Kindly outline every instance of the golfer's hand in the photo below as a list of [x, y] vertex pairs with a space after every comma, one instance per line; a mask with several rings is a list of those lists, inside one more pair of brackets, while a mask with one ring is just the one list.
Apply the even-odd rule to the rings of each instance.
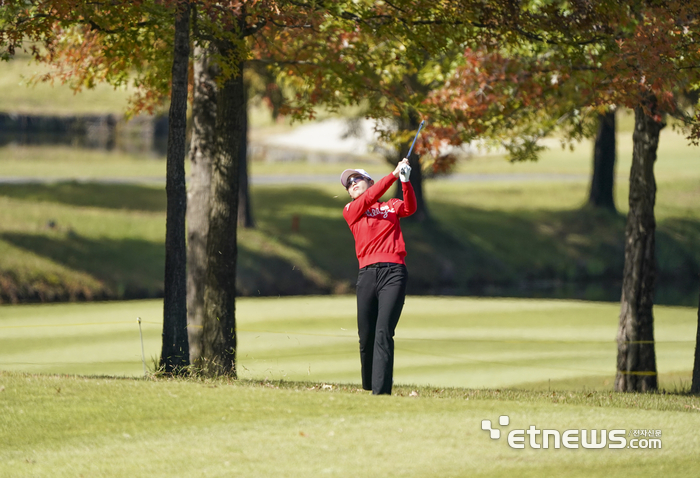
[[409, 182], [410, 172], [411, 174], [411, 167], [407, 164], [401, 165], [399, 177], [401, 182]]
[[397, 178], [399, 178], [401, 171], [404, 166], [408, 168], [410, 173], [410, 168], [408, 159], [404, 158], [403, 160], [398, 163], [394, 171], [393, 170], [393, 175]]

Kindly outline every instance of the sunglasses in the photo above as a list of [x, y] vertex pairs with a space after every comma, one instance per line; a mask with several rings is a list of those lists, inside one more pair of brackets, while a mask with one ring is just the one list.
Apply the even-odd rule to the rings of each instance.
[[366, 180], [366, 178], [362, 176], [353, 176], [355, 177], [351, 177], [347, 182], [347, 184], [346, 188], [350, 188], [352, 186], [356, 183], [360, 181]]

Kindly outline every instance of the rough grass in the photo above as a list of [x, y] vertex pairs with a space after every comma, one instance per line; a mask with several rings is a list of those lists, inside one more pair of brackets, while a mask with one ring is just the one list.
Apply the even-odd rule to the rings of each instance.
[[[635, 474], [695, 477], [697, 445], [696, 432], [698, 397], [585, 393], [550, 393], [454, 389], [437, 390], [418, 387], [398, 388], [396, 397], [373, 397], [352, 387], [313, 383], [131, 380], [0, 373], [0, 398], [3, 409], [0, 433], [4, 445], [0, 453], [0, 476], [22, 477], [231, 476], [389, 476], [482, 477], [529, 476], [624, 477]], [[488, 419], [495, 423], [502, 414], [510, 416], [510, 430], [535, 425], [541, 429], [650, 429], [662, 431], [662, 450], [582, 450], [531, 449], [515, 450], [508, 447], [504, 438], [492, 441], [481, 427], [481, 420]]]

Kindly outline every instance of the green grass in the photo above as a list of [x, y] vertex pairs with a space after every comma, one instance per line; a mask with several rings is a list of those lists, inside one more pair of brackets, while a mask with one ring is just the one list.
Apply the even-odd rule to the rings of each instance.
[[[131, 379], [103, 375], [142, 375], [137, 317], [142, 317], [146, 352], [149, 362], [159, 354], [162, 306], [161, 301], [9, 306], [0, 307], [0, 441], [0, 476], [6, 477], [249, 476], [378, 476], [493, 477], [522, 476], [627, 477], [630, 473], [687, 477], [696, 475], [698, 397], [677, 393], [687, 389], [696, 318], [693, 308], [656, 307], [657, 354], [661, 385], [673, 393], [619, 394], [610, 392], [614, 364], [617, 305], [570, 301], [409, 297], [396, 336], [395, 388], [393, 397], [373, 397], [359, 390], [359, 364], [352, 297], [300, 297], [238, 300], [240, 381]], [[484, 418], [496, 423], [499, 416], [508, 414], [511, 424], [502, 432], [534, 425], [540, 429], [661, 430], [662, 450], [510, 449], [503, 438], [492, 441], [480, 426]]]
[[[0, 373], [2, 420], [0, 424], [0, 436], [5, 444], [0, 452], [0, 477], [55, 477], [98, 476], [103, 477], [236, 476], [259, 477], [354, 476], [499, 477], [522, 476], [623, 477], [639, 475], [686, 477], [696, 476], [698, 397], [596, 393], [552, 393], [427, 389], [423, 387], [402, 387], [394, 397], [373, 397], [349, 387], [309, 383], [158, 381], [27, 375]], [[662, 450], [509, 449], [504, 437], [492, 441], [481, 427], [481, 420], [488, 419], [495, 423], [500, 415], [509, 415], [511, 425], [502, 432], [534, 425], [541, 429], [584, 429], [661, 430]]]
[[[672, 393], [642, 394], [612, 394], [618, 305], [571, 301], [408, 297], [396, 336], [395, 384], [393, 397], [373, 397], [359, 389], [359, 363], [354, 318], [354, 297], [242, 298], [237, 302], [240, 380], [179, 380], [114, 378], [105, 375], [142, 376], [137, 316], [142, 318], [147, 361], [153, 363], [160, 348], [162, 305], [161, 301], [5, 306], [0, 309], [0, 431], [0, 477], [145, 476], [314, 476], [466, 476], [489, 477], [524, 476], [624, 477], [639, 473], [684, 477], [696, 476], [698, 396], [687, 396], [697, 311], [680, 307], [655, 307], [656, 350], [661, 387]], [[503, 438], [492, 441], [481, 428], [482, 419], [496, 420], [502, 415], [510, 416], [509, 430], [536, 425], [539, 429], [662, 430], [662, 450], [602, 450], [510, 449]]]
[[[616, 356], [615, 338], [619, 311], [618, 304], [556, 300], [445, 298], [409, 296], [396, 335], [395, 383], [470, 388], [525, 387], [529, 389], [611, 390]], [[147, 365], [150, 369], [160, 352], [163, 308], [160, 300], [76, 304], [3, 306], [0, 312], [0, 369], [36, 373], [100, 374], [138, 376], [143, 374], [137, 317], [141, 316]], [[359, 382], [359, 362], [355, 316], [355, 298], [351, 296], [304, 297], [290, 298], [242, 298], [237, 301], [238, 352], [240, 376], [245, 379], [255, 379], [355, 383]], [[655, 311], [655, 333], [657, 358], [661, 387], [671, 391], [687, 389], [692, 369], [697, 312], [694, 308], [656, 306]]]
[[[129, 100], [135, 90], [131, 87], [115, 88], [105, 83], [97, 84], [94, 89], [83, 88], [77, 95], [70, 86], [56, 81], [52, 83], [35, 81], [50, 70], [48, 66], [32, 61], [29, 54], [19, 51], [12, 60], [1, 63], [0, 78], [0, 90], [4, 93], [0, 98], [0, 112], [5, 112], [40, 115], [59, 115], [114, 114], [121, 115], [127, 110]], [[253, 98], [249, 105], [249, 119], [251, 126], [286, 131], [290, 130], [291, 120], [283, 118], [276, 122], [272, 118], [269, 108], [258, 98]], [[342, 115], [353, 117], [358, 115], [362, 107], [352, 106], [341, 109], [340, 113], [318, 108], [316, 118], [321, 120]], [[160, 106], [160, 114], [167, 114], [167, 105]]]
[[[603, 214], [580, 208], [586, 189], [583, 183], [466, 183], [436, 182], [427, 184], [428, 203], [435, 220], [429, 224], [404, 223], [404, 234], [407, 242], [411, 292], [444, 294], [470, 290], [487, 294], [538, 295], [538, 283], [549, 288], [540, 292], [551, 296], [617, 300], [620, 288], [613, 283], [621, 274], [623, 259], [624, 216]], [[4, 299], [43, 300], [89, 297], [101, 298], [154, 297], [162, 290], [165, 195], [161, 186], [79, 183], [0, 185], [0, 277]], [[334, 185], [254, 187], [252, 198], [258, 229], [240, 231], [239, 288], [243, 295], [263, 295], [350, 292], [356, 273], [353, 240], [339, 212], [347, 200]], [[658, 233], [656, 239], [662, 283], [683, 282], [660, 291], [659, 303], [690, 305], [698, 298], [694, 279], [700, 254], [695, 246], [700, 240], [700, 212], [695, 205], [700, 194], [700, 182], [692, 178], [660, 184], [657, 208]], [[299, 216], [299, 231], [291, 231], [293, 216]]]
[[[165, 158], [155, 158], [149, 155], [136, 155], [119, 152], [107, 152], [59, 146], [8, 146], [0, 147], [0, 171], [1, 176], [84, 178], [122, 177], [127, 178], [152, 178], [165, 176]], [[592, 146], [590, 141], [583, 141], [574, 151], [562, 150], [556, 141], [548, 141], [549, 148], [537, 162], [510, 163], [498, 155], [478, 156], [459, 162], [456, 169], [456, 173], [485, 174], [553, 174], [582, 175], [580, 182], [586, 186], [592, 163]], [[700, 149], [689, 145], [683, 136], [668, 129], [662, 131], [655, 173], [659, 181], [672, 181], [699, 177], [697, 165]], [[389, 168], [381, 159], [365, 160], [351, 164], [294, 161], [282, 162], [250, 161], [251, 175], [259, 176], [292, 174], [297, 175], [338, 175], [345, 167], [363, 167], [377, 175]], [[619, 133], [618, 138], [618, 151], [617, 178], [619, 185], [624, 185], [629, 175], [632, 153], [631, 133]], [[254, 129], [253, 135], [264, 135], [274, 131], [276, 127]], [[627, 196], [618, 194], [617, 202], [619, 207], [625, 207]], [[288, 126], [278, 127], [286, 131]]]
[[[619, 214], [611, 215], [582, 208], [586, 200], [590, 167], [590, 143], [572, 152], [548, 151], [538, 163], [511, 164], [496, 156], [478, 157], [460, 164], [458, 172], [498, 174], [574, 174], [581, 178], [558, 181], [505, 179], [485, 182], [427, 181], [424, 190], [434, 222], [427, 224], [404, 223], [412, 293], [476, 293], [488, 295], [541, 296], [617, 300], [623, 261], [624, 228], [628, 189], [624, 180], [631, 156], [629, 134], [619, 139], [620, 159], [616, 197]], [[154, 297], [162, 290], [165, 196], [163, 186], [90, 184], [89, 178], [116, 177], [138, 179], [164, 178], [164, 162], [141, 156], [80, 151], [62, 147], [0, 147], [0, 170], [10, 176], [77, 177], [88, 182], [0, 186], [0, 292], [3, 300], [37, 300]], [[239, 289], [243, 295], [350, 293], [356, 274], [353, 240], [339, 212], [347, 201], [346, 193], [333, 181], [329, 184], [252, 187], [252, 202], [258, 229], [240, 232]], [[695, 167], [699, 149], [688, 147], [684, 139], [669, 130], [663, 132], [657, 167], [657, 251], [660, 269], [658, 303], [691, 305], [696, 302], [700, 233], [700, 168]], [[275, 174], [334, 174], [352, 164], [272, 163], [252, 161], [253, 177]], [[376, 175], [388, 167], [378, 164], [362, 164]], [[292, 218], [299, 217], [300, 231], [291, 231]]]
[[27, 54], [18, 54], [16, 58], [7, 62], [2, 62], [2, 73], [0, 77], [0, 88], [4, 93], [0, 98], [0, 111], [33, 114], [51, 115], [109, 113], [122, 113], [127, 105], [127, 100], [131, 93], [128, 89], [117, 89], [105, 84], [98, 85], [94, 90], [85, 90], [76, 95], [70, 87], [57, 82], [53, 85], [46, 83], [39, 83], [33, 86], [29, 84], [31, 79], [38, 75], [42, 75], [49, 71], [46, 66], [32, 62]]
[[2, 290], [4, 300], [12, 300], [13, 295], [31, 300], [45, 300], [134, 296], [148, 297], [158, 294], [162, 289], [164, 221], [165, 198], [161, 189], [134, 185], [120, 185], [104, 186], [92, 184], [59, 183], [51, 185], [18, 186], [4, 185], [0, 194], [0, 214], [2, 218], [0, 276], [4, 282]]
[[0, 148], [0, 165], [3, 177], [44, 178], [67, 178], [85, 180], [100, 178], [128, 178], [137, 181], [141, 179], [149, 179], [165, 180], [165, 159], [144, 154], [142, 155], [77, 148], [56, 145], [32, 146], [7, 145]]

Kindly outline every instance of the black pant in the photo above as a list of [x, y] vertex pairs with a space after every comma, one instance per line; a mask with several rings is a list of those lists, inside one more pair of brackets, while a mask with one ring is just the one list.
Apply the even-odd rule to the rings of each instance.
[[362, 384], [364, 390], [372, 390], [373, 394], [391, 394], [393, 375], [394, 345], [393, 336], [404, 304], [408, 274], [404, 264], [384, 263], [377, 263], [361, 269], [358, 276], [357, 287], [357, 314], [361, 364]]

